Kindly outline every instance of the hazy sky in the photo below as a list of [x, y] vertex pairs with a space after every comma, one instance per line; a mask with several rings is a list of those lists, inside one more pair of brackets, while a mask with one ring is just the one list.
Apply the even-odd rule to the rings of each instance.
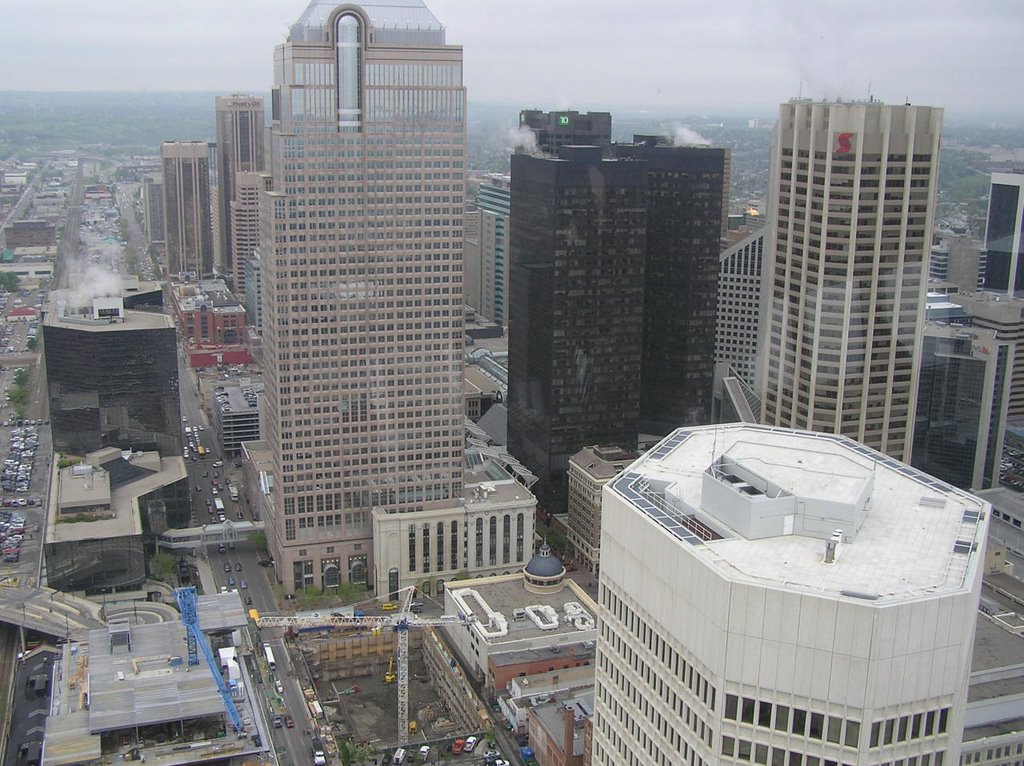
[[[952, 113], [1024, 113], [1018, 81], [1024, 68], [1024, 2], [1017, 0], [650, 0], [426, 0], [448, 31], [448, 41], [465, 48], [465, 78], [471, 100], [548, 108], [683, 108], [757, 113], [798, 94], [802, 82], [803, 96], [864, 98], [870, 84], [875, 97], [894, 103], [905, 101], [946, 107]], [[48, 0], [1, 0], [0, 90], [132, 90], [269, 91], [273, 50], [307, 6], [305, 0]]]

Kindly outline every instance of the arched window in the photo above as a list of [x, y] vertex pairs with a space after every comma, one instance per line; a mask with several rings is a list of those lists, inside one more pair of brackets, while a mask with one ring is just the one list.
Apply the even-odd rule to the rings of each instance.
[[359, 18], [351, 14], [343, 14], [338, 19], [336, 24], [338, 125], [340, 130], [358, 131], [361, 122], [362, 80], [362, 30]]
[[507, 565], [510, 561], [511, 515], [506, 513], [503, 518], [503, 527], [502, 552], [503, 556], [502, 563]]

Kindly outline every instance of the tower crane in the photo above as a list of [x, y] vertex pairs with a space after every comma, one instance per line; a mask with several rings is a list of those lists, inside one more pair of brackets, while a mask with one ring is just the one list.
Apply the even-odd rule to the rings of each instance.
[[422, 618], [411, 613], [412, 600], [416, 590], [414, 585], [398, 590], [401, 595], [401, 604], [398, 610], [389, 615], [375, 615], [351, 616], [336, 614], [313, 616], [261, 616], [257, 622], [259, 627], [312, 628], [327, 626], [350, 627], [389, 628], [397, 632], [397, 666], [399, 744], [407, 746], [409, 739], [409, 709], [408, 633], [410, 629], [466, 625], [475, 622], [476, 616], [461, 614]]
[[215, 680], [236, 734], [243, 731], [243, 724], [230, 692], [222, 677], [209, 645], [199, 626], [197, 603], [197, 592], [194, 586], [176, 588], [175, 596], [181, 612], [182, 621], [186, 629], [188, 648], [188, 665], [193, 666], [199, 664], [197, 649], [202, 653]]

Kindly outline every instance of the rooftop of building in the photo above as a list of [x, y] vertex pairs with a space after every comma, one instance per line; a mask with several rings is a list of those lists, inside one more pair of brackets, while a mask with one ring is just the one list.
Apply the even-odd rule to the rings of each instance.
[[[66, 764], [99, 761], [101, 746], [99, 733], [147, 725], [224, 714], [224, 705], [212, 674], [204, 667], [190, 670], [187, 664], [185, 630], [180, 622], [115, 627], [89, 631], [87, 642], [73, 641], [64, 646], [45, 735], [47, 763]], [[125, 635], [130, 636], [130, 649], [125, 640]]]
[[[440, 45], [444, 42], [444, 27], [426, 6], [423, 0], [364, 0], [354, 4], [365, 12], [374, 31], [421, 31], [435, 34], [427, 39], [434, 41], [440, 34]], [[341, 4], [336, 0], [312, 0], [298, 20], [291, 28], [290, 41], [318, 41], [322, 39], [324, 27], [333, 11]]]
[[[929, 321], [925, 322], [924, 330], [925, 334], [931, 337], [939, 337], [972, 342], [974, 356], [990, 356], [992, 350], [984, 344], [995, 343], [1007, 343], [1000, 340], [996, 330], [966, 325], [951, 324], [941, 321], [936, 321], [929, 315]], [[939, 307], [950, 307], [954, 309], [961, 308], [955, 304], [937, 303], [928, 303], [927, 310]]]
[[[138, 498], [167, 485], [187, 478], [184, 460], [179, 456], [162, 457], [156, 452], [123, 452], [115, 448], [108, 448], [88, 454], [82, 463], [62, 468], [54, 464], [50, 495], [52, 507], [48, 514], [45, 541], [49, 543], [67, 543], [85, 540], [142, 535]], [[82, 511], [96, 518], [74, 521]]]
[[169, 329], [174, 327], [171, 317], [159, 312], [139, 311], [124, 308], [119, 288], [106, 295], [89, 295], [87, 291], [77, 290], [63, 290], [51, 292], [49, 302], [44, 312], [43, 324], [47, 327], [59, 327], [86, 332], [115, 332]]
[[565, 580], [565, 587], [555, 592], [539, 593], [526, 590], [522, 573], [483, 578], [461, 583], [451, 582], [445, 593], [446, 607], [450, 613], [474, 614], [477, 619], [470, 627], [488, 645], [495, 646], [527, 639], [540, 639], [551, 640], [549, 646], [558, 643], [574, 643], [582, 636], [593, 640], [597, 606], [583, 589], [571, 580]]
[[[554, 646], [548, 646], [489, 653], [488, 662], [496, 667], [512, 666], [558, 658], [572, 657], [582, 660], [592, 660], [596, 654], [595, 642], [590, 640], [574, 643], [560, 643]], [[556, 674], [560, 671], [549, 671], [551, 673], [537, 674], [542, 677], [549, 677], [552, 673]], [[593, 667], [589, 671], [579, 670], [584, 674], [588, 673], [593, 678]]]
[[172, 286], [178, 304], [183, 311], [190, 312], [204, 310], [209, 310], [218, 313], [236, 313], [245, 311], [241, 305], [222, 280], [204, 280], [197, 283], [179, 283]]
[[1004, 293], [979, 291], [975, 292], [958, 292], [949, 296], [950, 301], [964, 307], [971, 314], [980, 319], [1012, 324], [1024, 323], [1024, 299], [1008, 295]]
[[589, 476], [596, 480], [610, 479], [622, 471], [639, 456], [637, 452], [626, 450], [616, 445], [595, 445], [585, 447], [571, 457], [570, 461]]
[[[614, 494], [725, 578], [878, 604], [967, 590], [980, 565], [978, 549], [985, 542], [989, 503], [843, 436], [740, 423], [676, 430], [604, 488]], [[831, 549], [834, 562], [825, 563]]]
[[581, 690], [568, 699], [557, 700], [534, 706], [531, 712], [538, 724], [544, 729], [548, 736], [562, 748], [569, 749], [565, 747], [566, 709], [571, 710], [574, 718], [574, 729], [571, 755], [581, 756], [584, 750], [583, 721], [593, 715], [594, 705], [594, 688], [587, 690]]
[[464, 369], [464, 390], [467, 395], [472, 395], [484, 393], [493, 393], [504, 390], [505, 387], [493, 377], [484, 372], [483, 369], [475, 365], [466, 365]]
[[536, 500], [531, 491], [515, 477], [532, 485], [537, 479], [524, 466], [501, 447], [476, 446], [466, 449], [464, 467], [465, 505], [468, 510], [482, 511], [491, 506], [511, 509], [518, 505], [524, 508], [535, 506]]

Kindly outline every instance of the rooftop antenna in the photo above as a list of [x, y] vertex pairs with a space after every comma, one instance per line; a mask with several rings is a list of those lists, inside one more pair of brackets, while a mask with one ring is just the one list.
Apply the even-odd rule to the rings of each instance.
[[873, 103], [872, 84], [871, 80], [869, 77], [868, 86], [868, 94], [869, 98], [868, 99], [869, 103]]

